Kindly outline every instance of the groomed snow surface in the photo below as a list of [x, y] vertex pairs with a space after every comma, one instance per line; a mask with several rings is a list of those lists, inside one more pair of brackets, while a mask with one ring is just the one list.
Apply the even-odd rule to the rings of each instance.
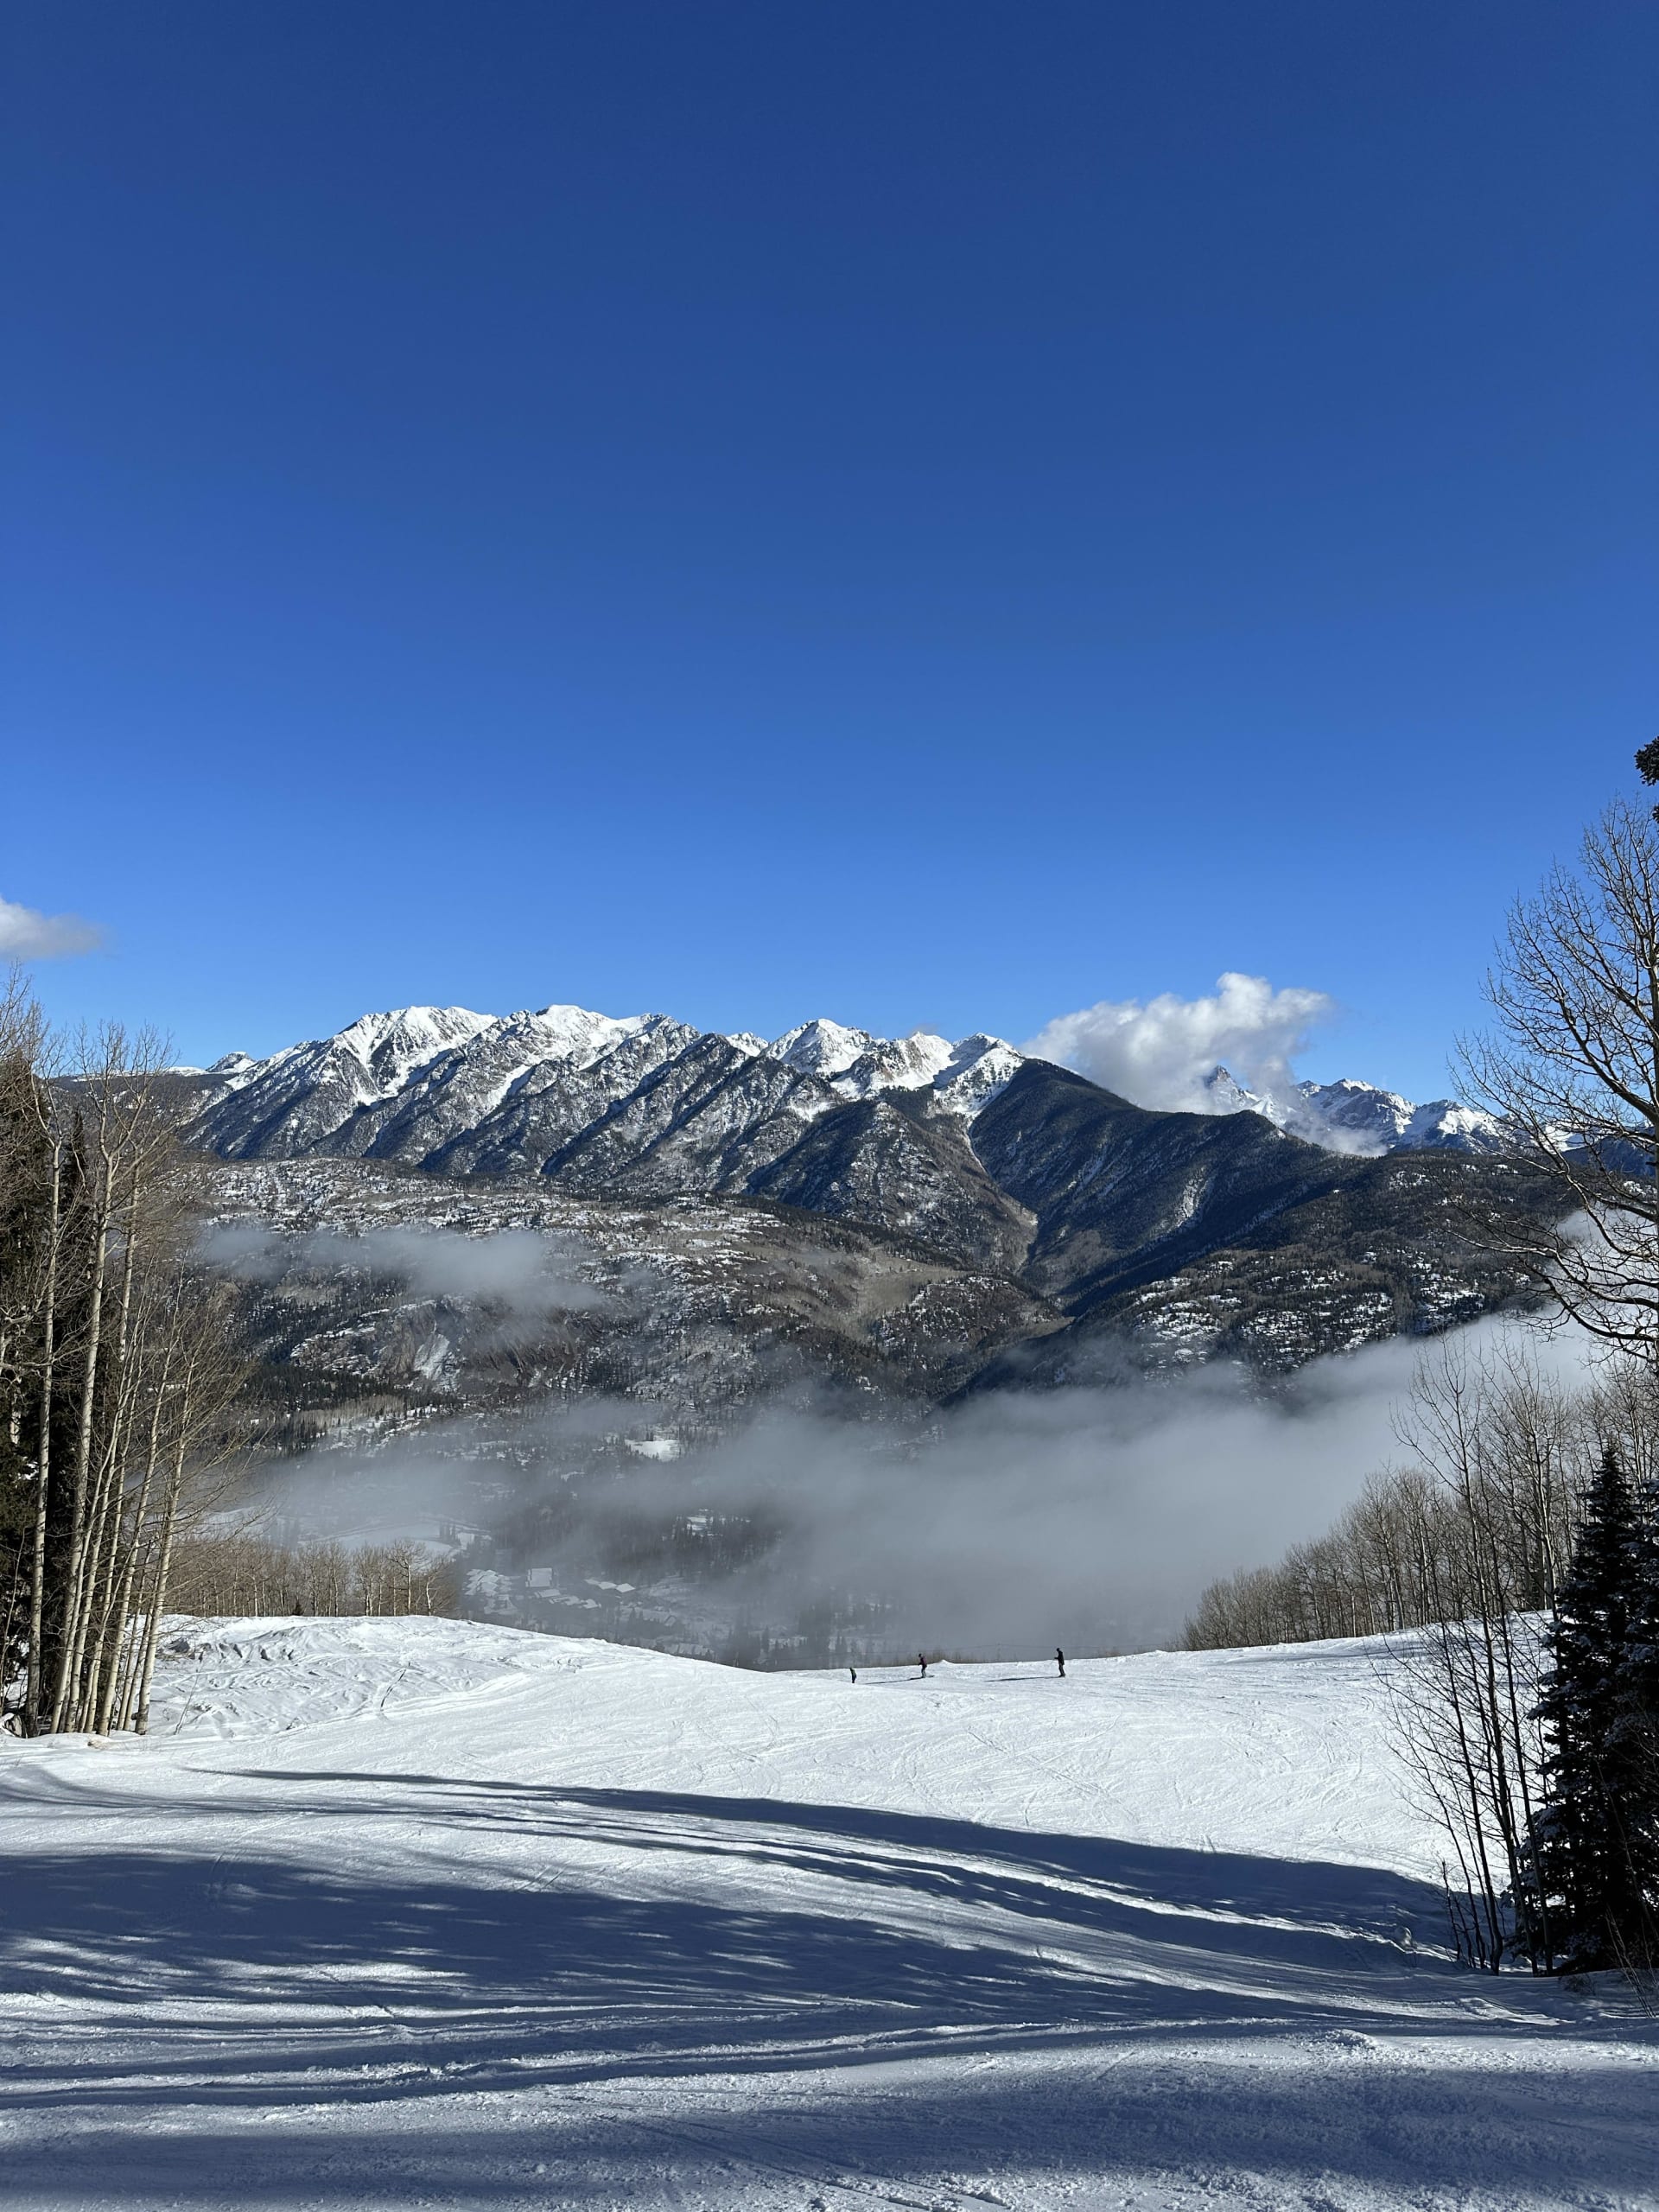
[[1407, 1804], [1389, 1751], [1375, 1649], [1362, 1644], [1084, 1662], [1000, 1664], [865, 1675], [748, 1675], [645, 1652], [451, 1622], [175, 1622], [149, 1738], [3, 1743], [1, 2204], [48, 2207], [1596, 2207], [1659, 2205], [1659, 2042], [1620, 1997], [1461, 1972], [1445, 1955], [1433, 1836]]

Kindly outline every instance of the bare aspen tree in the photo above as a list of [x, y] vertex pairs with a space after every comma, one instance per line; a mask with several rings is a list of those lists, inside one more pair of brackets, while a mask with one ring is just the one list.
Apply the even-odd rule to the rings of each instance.
[[[1205, 1592], [1187, 1631], [1190, 1643], [1293, 1621], [1292, 1635], [1329, 1636], [1336, 1620], [1374, 1618], [1383, 1592], [1393, 1614], [1399, 1745], [1451, 1845], [1446, 1887], [1460, 1948], [1493, 1971], [1517, 1948], [1538, 1967], [1572, 1953], [1570, 1931], [1554, 1926], [1573, 1885], [1540, 1872], [1551, 1848], [1559, 1859], [1565, 1714], [1591, 1707], [1564, 1705], [1560, 1687], [1563, 1592], [1573, 1586], [1592, 1464], [1634, 1477], [1637, 1497], [1659, 1500], [1659, 835], [1653, 820], [1621, 803], [1584, 836], [1577, 870], [1555, 869], [1535, 898], [1516, 903], [1487, 991], [1497, 1028], [1462, 1050], [1469, 1087], [1506, 1122], [1514, 1151], [1557, 1185], [1554, 1211], [1491, 1214], [1485, 1232], [1607, 1356], [1592, 1388], [1569, 1394], [1548, 1381], [1515, 1339], [1476, 1361], [1449, 1347], [1421, 1371], [1401, 1437], [1432, 1490], [1424, 1496], [1392, 1477], [1322, 1541]], [[1651, 1639], [1644, 1630], [1619, 1656], [1622, 1704], [1596, 1757], [1638, 1739], [1659, 1746]], [[1656, 1750], [1639, 1788], [1627, 1756], [1620, 1787], [1659, 1805]], [[1633, 1542], [1619, 1558], [1633, 1597], [1648, 1573]], [[1637, 757], [1645, 780], [1659, 783], [1659, 740]]]
[[169, 1390], [177, 1347], [175, 1332], [168, 1332], [164, 1343], [161, 1366], [151, 1391], [142, 1471], [137, 1497], [133, 1500], [121, 1574], [107, 1611], [118, 1648], [111, 1654], [105, 1677], [103, 1701], [95, 1723], [101, 1733], [112, 1725], [124, 1725], [131, 1707], [138, 1656], [147, 1640], [147, 1633], [137, 1637], [128, 1630], [133, 1617], [134, 1599], [141, 1573], [156, 1548], [157, 1538], [149, 1523], [149, 1508], [162, 1458], [164, 1419], [169, 1411]]
[[86, 1707], [96, 1708], [98, 1646], [88, 1642], [101, 1611], [100, 1578], [111, 1563], [106, 1547], [112, 1497], [124, 1482], [124, 1428], [128, 1416], [132, 1285], [148, 1228], [146, 1201], [171, 1146], [171, 1131], [157, 1107], [157, 1082], [162, 1055], [154, 1038], [130, 1040], [118, 1026], [111, 1026], [82, 1041], [71, 1092], [74, 1108], [70, 1144], [86, 1224], [77, 1409], [73, 1471], [67, 1488], [62, 1568], [64, 1597], [48, 1728], [84, 1724]]
[[[204, 1515], [223, 1501], [228, 1481], [213, 1485], [209, 1478], [225, 1455], [223, 1416], [241, 1388], [243, 1367], [227, 1345], [226, 1294], [186, 1296], [180, 1284], [181, 1317], [175, 1332], [176, 1372], [168, 1383], [170, 1458], [156, 1526], [149, 1551], [137, 1656], [130, 1696], [133, 1728], [147, 1733], [162, 1614], [168, 1597], [178, 1532], [192, 1510]], [[187, 1475], [194, 1475], [198, 1491], [194, 1500], [187, 1496]]]
[[221, 1294], [210, 1290], [194, 1262], [189, 1166], [175, 1142], [158, 1042], [111, 1027], [86, 1039], [64, 1064], [19, 978], [0, 993], [0, 1567], [5, 1684], [26, 1732], [106, 1727], [135, 1713], [164, 1592], [171, 1529], [226, 1445], [225, 1408], [239, 1380]]
[[26, 1732], [149, 1727], [162, 1618], [173, 1592], [202, 1611], [454, 1611], [450, 1570], [416, 1544], [277, 1546], [228, 1522], [235, 1402], [245, 1373], [234, 1344], [233, 1294], [194, 1260], [194, 1166], [177, 1144], [159, 1043], [108, 1026], [61, 1058], [16, 973], [0, 992], [0, 1681]]
[[21, 1656], [26, 1670], [25, 1709], [37, 1713], [41, 1695], [41, 1636], [48, 1548], [48, 1465], [54, 1426], [58, 1281], [64, 1246], [63, 1160], [50, 1103], [50, 1039], [20, 969], [13, 967], [0, 990], [0, 1537], [10, 1552], [10, 1580], [17, 1601], [8, 1609], [8, 1631], [0, 1672], [9, 1676]]
[[1408, 1464], [1374, 1476], [1325, 1537], [1294, 1547], [1277, 1565], [1236, 1574], [1206, 1589], [1185, 1630], [1192, 1648], [1386, 1634], [1490, 1609], [1495, 1599], [1526, 1612], [1548, 1606], [1571, 1546], [1580, 1481], [1598, 1436], [1630, 1436], [1632, 1453], [1649, 1448], [1659, 1392], [1633, 1391], [1628, 1362], [1611, 1364], [1593, 1393], [1567, 1391], [1541, 1370], [1527, 1338], [1511, 1332], [1473, 1357], [1448, 1339], [1425, 1358], [1399, 1427]]
[[1537, 1873], [1550, 1749], [1540, 1709], [1548, 1655], [1543, 1626], [1567, 1573], [1581, 1520], [1586, 1471], [1609, 1445], [1633, 1468], [1651, 1469], [1659, 1459], [1659, 1377], [1630, 1357], [1611, 1357], [1589, 1385], [1567, 1391], [1541, 1371], [1528, 1339], [1514, 1333], [1476, 1353], [1446, 1341], [1422, 1363], [1397, 1428], [1413, 1465], [1374, 1480], [1325, 1539], [1294, 1548], [1278, 1566], [1234, 1577], [1207, 1590], [1186, 1629], [1189, 1645], [1313, 1638], [1343, 1633], [1391, 1633], [1380, 1671], [1394, 1698], [1396, 1744], [1426, 1807], [1447, 1836], [1446, 1895], [1458, 1945], [1469, 1961], [1494, 1971], [1517, 1951], [1538, 1969], [1556, 1960], [1560, 1934]]
[[1401, 1435], [1451, 1497], [1462, 1540], [1460, 1587], [1445, 1592], [1425, 1632], [1397, 1645], [1394, 1674], [1402, 1748], [1454, 1844], [1460, 1880], [1452, 1895], [1459, 1938], [1472, 1961], [1496, 1971], [1523, 1929], [1537, 1935], [1536, 1916], [1522, 1908], [1536, 1834], [1542, 1745], [1535, 1715], [1541, 1671], [1540, 1637], [1527, 1614], [1546, 1600], [1541, 1580], [1549, 1548], [1535, 1523], [1552, 1517], [1551, 1500], [1538, 1487], [1551, 1455], [1538, 1452], [1538, 1408], [1552, 1403], [1521, 1349], [1474, 1360], [1452, 1344], [1420, 1368]]
[[1620, 802], [1584, 836], [1577, 871], [1554, 869], [1535, 897], [1515, 906], [1486, 993], [1497, 1020], [1493, 1033], [1465, 1042], [1460, 1058], [1471, 1090], [1509, 1124], [1517, 1146], [1557, 1183], [1564, 1205], [1555, 1224], [1493, 1218], [1487, 1228], [1567, 1316], [1605, 1344], [1659, 1365], [1659, 830], [1649, 817]]

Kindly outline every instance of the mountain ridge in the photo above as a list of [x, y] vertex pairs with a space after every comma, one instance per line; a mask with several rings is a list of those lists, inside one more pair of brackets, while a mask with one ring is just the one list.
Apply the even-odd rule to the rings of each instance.
[[[1224, 1354], [1281, 1366], [1389, 1334], [1442, 1327], [1518, 1295], [1524, 1286], [1482, 1255], [1466, 1222], [1482, 1211], [1544, 1205], [1531, 1172], [1474, 1145], [1405, 1141], [1409, 1103], [1357, 1084], [1327, 1086], [1355, 1116], [1370, 1110], [1402, 1141], [1380, 1154], [1310, 1141], [1287, 1122], [1241, 1103], [1211, 1115], [1144, 1108], [994, 1037], [886, 1039], [820, 1019], [771, 1040], [701, 1031], [661, 1014], [617, 1018], [556, 1005], [499, 1018], [449, 1007], [397, 1008], [255, 1062], [238, 1054], [183, 1082], [194, 1094], [186, 1138], [227, 1161], [353, 1160], [442, 1178], [534, 1183], [575, 1200], [645, 1209], [696, 1200], [761, 1204], [908, 1238], [957, 1267], [1007, 1280], [1062, 1314], [1068, 1336], [1132, 1335], [1158, 1357]], [[1045, 1324], [1042, 1361], [1057, 1375], [1073, 1359]]]
[[[346, 1096], [349, 1112], [377, 1107], [435, 1071], [454, 1075], [450, 1061], [499, 1066], [505, 1077], [489, 1102], [470, 1101], [474, 1121], [493, 1111], [540, 1069], [584, 1074], [635, 1040], [661, 1037], [687, 1048], [699, 1038], [718, 1039], [747, 1060], [771, 1059], [817, 1080], [845, 1099], [888, 1091], [934, 1091], [946, 1109], [971, 1121], [1032, 1056], [987, 1032], [953, 1041], [923, 1029], [895, 1039], [817, 1016], [769, 1041], [750, 1033], [701, 1032], [662, 1013], [614, 1018], [570, 1004], [556, 1003], [543, 1009], [490, 1017], [463, 1007], [415, 1006], [365, 1015], [330, 1037], [295, 1044], [262, 1059], [232, 1052], [207, 1069], [178, 1070], [213, 1095], [197, 1118], [245, 1090], [271, 1094], [277, 1108], [296, 1084]], [[1395, 1092], [1349, 1077], [1327, 1084], [1302, 1081], [1287, 1099], [1252, 1090], [1218, 1063], [1204, 1083], [1211, 1116], [1254, 1112], [1303, 1140], [1339, 1154], [1375, 1157], [1386, 1151], [1441, 1148], [1489, 1154], [1503, 1147], [1503, 1130], [1494, 1116], [1448, 1098], [1417, 1104]], [[232, 1112], [207, 1132], [215, 1150], [235, 1144], [241, 1115]]]

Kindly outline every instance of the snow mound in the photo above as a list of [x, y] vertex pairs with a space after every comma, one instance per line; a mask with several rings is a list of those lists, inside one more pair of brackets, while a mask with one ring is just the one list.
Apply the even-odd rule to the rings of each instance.
[[315, 1619], [280, 1617], [201, 1620], [179, 1617], [168, 1622], [161, 1643], [151, 1734], [169, 1738], [246, 1738], [342, 1721], [403, 1716], [460, 1700], [481, 1700], [522, 1683], [528, 1668], [575, 1664], [568, 1644], [526, 1637], [520, 1632], [427, 1618]]

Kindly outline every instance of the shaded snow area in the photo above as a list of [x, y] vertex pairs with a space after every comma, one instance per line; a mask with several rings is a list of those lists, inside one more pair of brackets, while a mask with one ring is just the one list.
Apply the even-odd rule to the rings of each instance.
[[1378, 1656], [1363, 1645], [1081, 1662], [866, 1674], [753, 1675], [637, 1650], [443, 1621], [173, 1623], [149, 1738], [1, 1745], [5, 2100], [0, 2116], [0, 2204], [48, 2207], [872, 2207], [1399, 2208], [1659, 2205], [1659, 2042], [1616, 1998], [1459, 1971], [1444, 1955], [1433, 1835], [1407, 1804], [1388, 1749]]

